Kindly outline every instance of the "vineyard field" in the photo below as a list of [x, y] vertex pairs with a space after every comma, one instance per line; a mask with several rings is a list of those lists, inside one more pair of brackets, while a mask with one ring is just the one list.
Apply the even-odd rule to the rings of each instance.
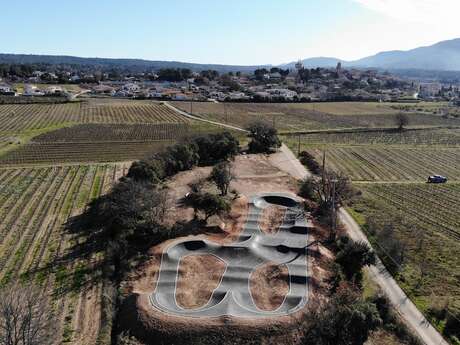
[[[44, 292], [52, 295], [54, 308], [59, 311], [58, 334], [61, 338], [61, 342], [79, 342], [93, 345], [98, 334], [101, 314], [100, 304], [103, 287], [102, 282], [97, 280], [101, 269], [98, 265], [103, 258], [103, 253], [93, 253], [88, 257], [70, 257], [79, 240], [65, 228], [66, 222], [83, 211], [89, 201], [107, 191], [116, 180], [123, 176], [129, 166], [122, 164], [100, 165], [58, 166], [44, 168], [0, 169], [0, 212], [2, 219], [0, 226], [0, 285], [19, 279], [24, 282], [33, 281], [40, 285]], [[86, 284], [90, 279], [92, 284]]]
[[384, 147], [370, 146], [341, 146], [309, 148], [306, 150], [311, 153], [316, 157], [318, 161], [321, 161], [324, 150], [326, 150], [326, 164], [330, 169], [342, 172], [353, 181], [417, 181], [421, 182], [426, 181], [428, 176], [435, 174], [439, 174], [447, 176], [451, 181], [460, 180], [460, 151], [456, 148], [448, 147], [430, 148], [396, 147], [388, 146]]
[[131, 161], [142, 158], [148, 154], [162, 150], [175, 142], [166, 141], [155, 141], [137, 142], [139, 141], [109, 142], [45, 143], [32, 143], [22, 146], [15, 150], [11, 151], [0, 157], [0, 164], [5, 165], [17, 165], [21, 166], [34, 165], [44, 165], [66, 163], [114, 162]]
[[[302, 145], [382, 145], [411, 145], [415, 146], [422, 145], [431, 145], [460, 146], [460, 129], [425, 129], [423, 130], [407, 130], [402, 132], [394, 131], [356, 132], [338, 133], [316, 133], [300, 135]], [[299, 137], [297, 136], [286, 137], [286, 141], [298, 141]]]
[[94, 124], [83, 124], [64, 128], [54, 131], [45, 133], [33, 138], [31, 143], [61, 143], [84, 142], [137, 142], [160, 141], [166, 140], [171, 141], [186, 136], [192, 132], [192, 127], [186, 124], [172, 123], [165, 123], [163, 124]]
[[131, 101], [90, 99], [84, 102], [80, 102], [60, 104], [18, 104], [0, 105], [0, 133], [16, 133], [62, 125], [85, 123], [119, 124], [160, 123], [189, 123], [187, 119], [164, 105], [148, 101]]
[[[279, 131], [284, 132], [342, 128], [390, 128], [395, 127], [395, 115], [397, 111], [388, 104], [358, 102], [354, 103], [280, 103], [223, 103], [195, 102], [192, 107], [190, 102], [171, 102], [176, 107], [187, 112], [193, 111], [193, 115], [208, 119], [245, 127], [257, 120], [261, 120], [274, 124]], [[441, 126], [460, 126], [460, 119], [452, 118], [444, 118], [439, 115], [429, 114], [409, 113], [408, 115], [410, 125], [416, 127]]]
[[[363, 198], [351, 207], [351, 211], [357, 220], [371, 219], [383, 223], [392, 223], [395, 227], [397, 236], [405, 245], [405, 262], [401, 274], [398, 278], [400, 284], [416, 303], [422, 311], [427, 312], [431, 306], [448, 301], [453, 305], [460, 307], [460, 256], [457, 255], [460, 249], [460, 214], [458, 210], [460, 203], [460, 184], [452, 183], [445, 185], [411, 184], [387, 184], [372, 183], [356, 185], [363, 193]], [[373, 238], [374, 234], [369, 233], [372, 242], [378, 246]], [[422, 278], [421, 270], [425, 270]]]

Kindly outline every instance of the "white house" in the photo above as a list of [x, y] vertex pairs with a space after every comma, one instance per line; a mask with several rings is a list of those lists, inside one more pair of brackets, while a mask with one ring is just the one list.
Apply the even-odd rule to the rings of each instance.
[[122, 89], [130, 93], [135, 93], [140, 91], [141, 90], [140, 86], [134, 83], [128, 83], [124, 85], [123, 85]]
[[30, 84], [26, 84], [24, 87], [24, 91], [23, 95], [26, 96], [42, 96], [46, 94], [35, 86]]

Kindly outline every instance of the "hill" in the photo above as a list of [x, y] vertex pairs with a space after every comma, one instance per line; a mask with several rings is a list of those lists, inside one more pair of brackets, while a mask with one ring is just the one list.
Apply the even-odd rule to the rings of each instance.
[[194, 71], [209, 70], [216, 70], [222, 73], [239, 71], [244, 72], [252, 72], [256, 69], [262, 67], [269, 68], [272, 66], [244, 66], [232, 65], [206, 64], [190, 63], [175, 61], [154, 61], [139, 59], [98, 58], [92, 58], [69, 56], [39, 55], [27, 54], [0, 54], [0, 63], [21, 64], [40, 64], [63, 65], [98, 66], [105, 68], [129, 68], [135, 70], [143, 70], [148, 69], [157, 70], [165, 68], [187, 68]]
[[370, 67], [390, 69], [420, 69], [427, 70], [456, 71], [460, 70], [460, 39], [451, 40], [440, 42], [431, 46], [422, 47], [406, 51], [394, 51], [382, 52], [375, 55], [354, 61], [345, 63], [345, 66], [362, 67]]
[[[393, 70], [400, 70], [404, 69], [417, 70], [442, 71], [460, 71], [460, 38], [451, 40], [443, 41], [427, 47], [421, 47], [406, 51], [397, 50], [391, 51], [381, 52], [375, 55], [352, 61], [346, 61], [335, 58], [326, 58], [322, 57], [314, 58], [310, 58], [303, 60], [304, 66], [309, 68], [316, 67], [335, 67], [338, 62], [341, 61], [344, 67], [367, 68], [375, 68]], [[281, 66], [285, 68], [293, 68], [296, 62], [292, 62]]]
[[[327, 68], [334, 67], [341, 61], [344, 67], [365, 68], [374, 68], [390, 70], [414, 70], [437, 71], [460, 71], [460, 38], [451, 40], [443, 41], [430, 46], [404, 51], [396, 50], [383, 52], [354, 61], [347, 61], [332, 57], [315, 57], [302, 60], [305, 67], [310, 68], [322, 67]], [[154, 61], [139, 59], [86, 58], [85, 57], [15, 54], [0, 54], [0, 63], [40, 64], [63, 65], [97, 66], [103, 68], [128, 68], [134, 71], [142, 71], [147, 69], [156, 70], [167, 68], [186, 68], [196, 71], [213, 69], [222, 73], [239, 71], [249, 73], [259, 68], [272, 68], [271, 64], [254, 66], [211, 64], [203, 64], [173, 61]], [[296, 61], [278, 66], [284, 68], [295, 68]]]

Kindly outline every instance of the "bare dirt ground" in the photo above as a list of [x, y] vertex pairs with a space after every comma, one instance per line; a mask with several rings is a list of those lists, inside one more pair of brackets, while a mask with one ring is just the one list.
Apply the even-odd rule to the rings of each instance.
[[180, 307], [187, 309], [193, 309], [201, 307], [207, 303], [213, 292], [218, 286], [226, 268], [226, 264], [221, 260], [214, 256], [210, 255], [195, 255], [188, 256], [181, 260], [179, 268], [176, 292], [176, 299]]
[[253, 274], [250, 282], [251, 294], [257, 307], [262, 310], [271, 311], [276, 310], [283, 302], [285, 297], [289, 291], [289, 276], [287, 267], [284, 265], [279, 265], [270, 263], [258, 268]]
[[[163, 250], [174, 243], [176, 238], [149, 249], [150, 259], [141, 266], [123, 286], [127, 297], [124, 308], [124, 328], [128, 329], [146, 343], [160, 335], [165, 344], [180, 340], [183, 343], [195, 343], [194, 336], [213, 339], [214, 343], [223, 343], [219, 338], [232, 339], [232, 344], [252, 344], [255, 338], [259, 343], [265, 336], [269, 345], [276, 339], [278, 343], [297, 344], [299, 337], [299, 323], [309, 307], [292, 315], [278, 318], [248, 319], [230, 317], [208, 318], [186, 318], [169, 315], [152, 307], [149, 300], [149, 295], [154, 292]], [[202, 235], [188, 237], [195, 239], [202, 238], [222, 243], [233, 242], [242, 230], [247, 214], [249, 197], [260, 192], [296, 192], [297, 182], [285, 173], [281, 172], [271, 161], [270, 157], [262, 155], [243, 155], [236, 158], [233, 164], [234, 178], [229, 189], [236, 195], [229, 215], [224, 219], [213, 217]], [[189, 257], [181, 263], [181, 275], [176, 296], [182, 307], [193, 308], [204, 305], [216, 286], [224, 265], [220, 260], [201, 256]], [[251, 292], [258, 307], [263, 310], [275, 310], [282, 302], [289, 288], [287, 267], [267, 263], [255, 271], [251, 279]], [[332, 256], [321, 244], [310, 247], [309, 266], [310, 301], [315, 301], [323, 295], [328, 275], [328, 262]], [[188, 184], [207, 177], [211, 168], [197, 168], [191, 171], [178, 174], [168, 184], [170, 197], [176, 200], [184, 196], [190, 189]], [[172, 203], [168, 211], [169, 222], [192, 220], [193, 211]], [[280, 221], [272, 216], [284, 214], [284, 210], [272, 209], [266, 212], [262, 226], [268, 233], [279, 227]], [[324, 235], [322, 229], [317, 229], [310, 236], [311, 241]]]
[[274, 205], [264, 208], [261, 218], [259, 222], [260, 229], [264, 232], [268, 234], [275, 234], [279, 231], [279, 227], [282, 225], [284, 217], [285, 217], [286, 209], [285, 207]]

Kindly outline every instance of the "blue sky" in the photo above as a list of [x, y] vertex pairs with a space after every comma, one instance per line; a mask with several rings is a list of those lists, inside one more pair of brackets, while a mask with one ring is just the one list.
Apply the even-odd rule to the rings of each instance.
[[456, 18], [460, 10], [459, 0], [192, 0], [130, 0], [80, 0], [76, 1], [34, 0], [10, 1], [0, 0], [2, 12], [2, 26], [7, 33], [0, 38], [0, 52], [84, 56], [141, 58], [155, 60], [172, 60], [207, 63], [246, 64], [281, 63], [313, 56], [332, 56], [345, 59], [355, 59], [384, 50], [413, 48], [460, 36]]

